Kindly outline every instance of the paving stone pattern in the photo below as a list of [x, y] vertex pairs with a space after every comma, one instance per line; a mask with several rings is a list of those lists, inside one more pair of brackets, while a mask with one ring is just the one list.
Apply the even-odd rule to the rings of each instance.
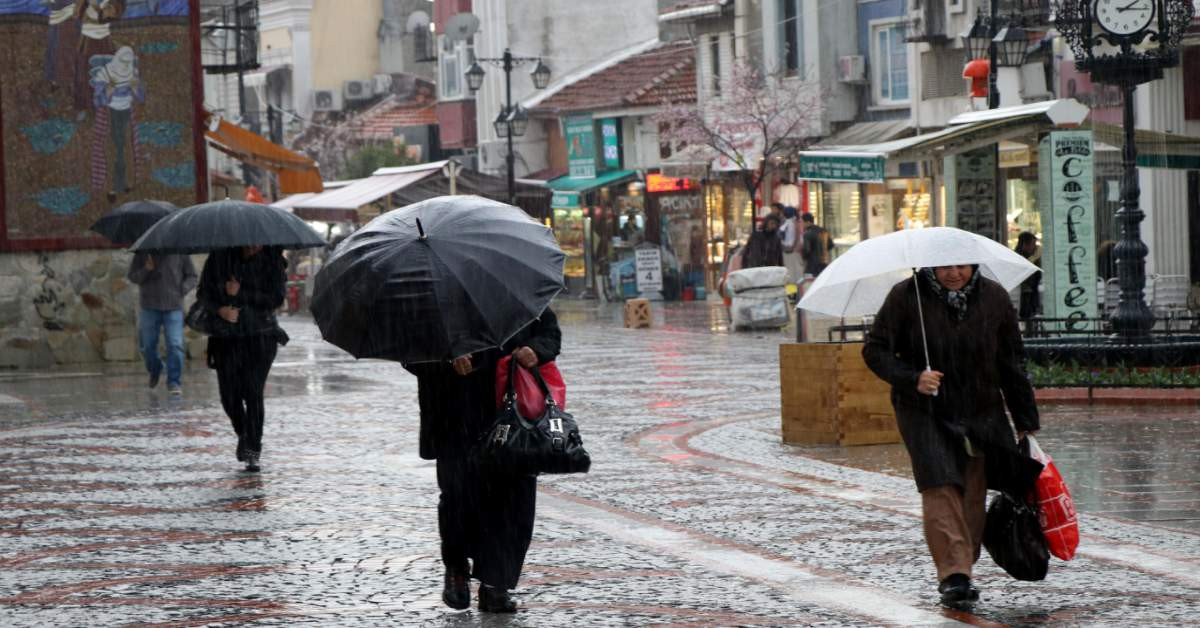
[[692, 303], [656, 308], [654, 329], [624, 330], [618, 308], [566, 303], [560, 307], [565, 349], [559, 363], [569, 384], [567, 407], [580, 419], [595, 464], [588, 475], [542, 478], [533, 546], [518, 593], [523, 609], [513, 618], [452, 611], [441, 604], [433, 464], [416, 457], [416, 381], [395, 363], [353, 360], [322, 341], [308, 319], [288, 319], [292, 342], [282, 350], [269, 380], [262, 474], [245, 474], [233, 458], [234, 437], [218, 404], [213, 373], [193, 365], [184, 377], [185, 399], [169, 400], [164, 389], [146, 391], [144, 374], [129, 365], [0, 375], [0, 393], [29, 402], [30, 419], [0, 417], [0, 499], [0, 624], [8, 626], [399, 625], [491, 626], [1041, 624], [1066, 625], [1162, 625], [1195, 622], [1200, 615], [1200, 463], [1195, 453], [1200, 424], [1194, 407], [1044, 407], [1043, 446], [1057, 458], [1074, 490], [1085, 537], [1076, 561], [1054, 561], [1045, 583], [1019, 583], [982, 557], [976, 575], [985, 597], [972, 613], [944, 610], [936, 604], [934, 574], [920, 533], [919, 502], [899, 446], [794, 448], [779, 443], [777, 346], [790, 332], [732, 333], [720, 309]]

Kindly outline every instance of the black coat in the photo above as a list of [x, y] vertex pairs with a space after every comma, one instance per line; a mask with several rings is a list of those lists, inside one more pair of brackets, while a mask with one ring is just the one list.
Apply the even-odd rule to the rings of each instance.
[[[197, 301], [210, 312], [214, 321], [213, 336], [276, 335], [282, 341], [287, 340], [279, 326], [274, 312], [283, 305], [286, 294], [286, 261], [278, 249], [267, 247], [247, 259], [243, 257], [239, 248], [217, 250], [210, 254], [203, 267], [197, 289]], [[238, 323], [227, 323], [216, 314], [222, 306], [239, 307]], [[231, 296], [226, 293], [225, 282], [232, 277], [241, 283], [237, 296]]]
[[541, 316], [523, 329], [500, 348], [472, 354], [473, 371], [464, 376], [456, 375], [449, 362], [408, 364], [404, 367], [417, 376], [420, 413], [419, 455], [424, 459], [466, 456], [480, 437], [494, 422], [497, 410], [495, 403], [495, 366], [500, 358], [523, 346], [529, 346], [537, 355], [540, 364], [555, 360], [561, 349], [561, 333], [555, 313], [548, 307]]
[[967, 458], [964, 435], [986, 456], [989, 488], [1023, 494], [1040, 471], [1041, 464], [1017, 452], [1013, 431], [1005, 412], [1006, 405], [1017, 430], [1032, 431], [1040, 427], [1033, 389], [1024, 371], [1024, 352], [1016, 317], [1007, 292], [998, 284], [981, 276], [969, 299], [966, 318], [959, 322], [949, 308], [921, 278], [921, 300], [928, 339], [931, 369], [945, 373], [937, 397], [917, 393], [916, 384], [925, 364], [913, 278], [907, 279], [894, 286], [878, 313], [863, 350], [863, 356], [871, 371], [892, 385], [891, 398], [901, 434], [911, 458], [914, 476], [919, 490], [950, 484], [961, 485]]

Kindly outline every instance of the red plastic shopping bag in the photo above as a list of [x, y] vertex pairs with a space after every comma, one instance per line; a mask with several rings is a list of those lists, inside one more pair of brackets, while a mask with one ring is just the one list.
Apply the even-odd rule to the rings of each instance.
[[[544, 413], [546, 405], [544, 393], [530, 370], [518, 365], [515, 371], [514, 391], [517, 397], [519, 414], [529, 420], [535, 420]], [[550, 361], [540, 366], [538, 370], [546, 384], [556, 404], [565, 410], [565, 383], [554, 361]], [[496, 368], [496, 406], [500, 407], [508, 387], [511, 354], [500, 359]]]
[[1079, 541], [1079, 531], [1076, 512], [1066, 484], [1050, 456], [1043, 451], [1034, 437], [1027, 437], [1029, 446], [1030, 456], [1042, 463], [1044, 467], [1036, 482], [1034, 491], [1039, 508], [1039, 521], [1050, 551], [1053, 555], [1063, 560], [1070, 560], [1074, 557]]

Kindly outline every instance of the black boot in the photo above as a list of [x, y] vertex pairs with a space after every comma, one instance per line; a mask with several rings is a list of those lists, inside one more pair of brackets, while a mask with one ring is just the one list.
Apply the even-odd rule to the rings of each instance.
[[517, 610], [517, 602], [510, 597], [508, 590], [483, 584], [481, 584], [479, 590], [478, 606], [480, 611], [494, 613], [515, 613]]
[[942, 603], [949, 606], [958, 606], [970, 604], [978, 600], [979, 592], [971, 583], [970, 579], [966, 574], [955, 573], [942, 580], [938, 588]]
[[469, 578], [465, 569], [457, 569], [446, 567], [444, 575], [444, 586], [442, 596], [444, 603], [449, 607], [460, 610], [468, 608], [470, 604], [471, 592], [469, 586]]

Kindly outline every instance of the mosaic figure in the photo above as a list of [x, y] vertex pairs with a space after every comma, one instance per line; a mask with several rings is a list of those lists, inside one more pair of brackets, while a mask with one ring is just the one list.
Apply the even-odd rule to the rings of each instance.
[[114, 54], [115, 48], [110, 38], [111, 32], [110, 25], [124, 14], [125, 0], [77, 0], [76, 14], [80, 22], [80, 35], [77, 49], [74, 99], [76, 110], [86, 112], [90, 107], [88, 86], [91, 81], [92, 58], [99, 55], [105, 56]]
[[80, 33], [80, 25], [77, 15], [77, 0], [41, 0], [48, 10], [49, 28], [47, 32], [47, 44], [44, 65], [44, 77], [53, 89], [64, 85], [70, 87], [75, 78], [77, 58], [75, 48], [79, 41]]
[[129, 46], [123, 46], [112, 57], [92, 56], [91, 83], [93, 90], [93, 103], [97, 112], [93, 133], [91, 180], [94, 189], [101, 190], [108, 178], [105, 142], [106, 133], [114, 146], [112, 186], [108, 190], [108, 201], [114, 202], [118, 194], [128, 193], [132, 188], [131, 170], [128, 166], [127, 155], [132, 153], [136, 160], [138, 148], [137, 127], [134, 117], [134, 104], [145, 102], [145, 93], [138, 71], [135, 53]]

